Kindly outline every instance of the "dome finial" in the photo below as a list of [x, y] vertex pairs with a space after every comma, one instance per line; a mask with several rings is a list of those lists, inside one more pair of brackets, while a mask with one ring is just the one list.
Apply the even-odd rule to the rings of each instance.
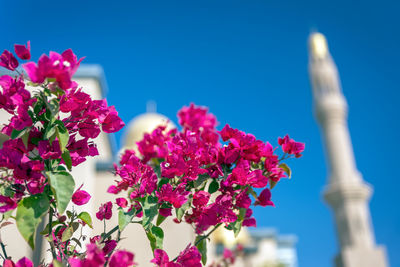
[[149, 100], [148, 102], [147, 100], [146, 107], [146, 112], [149, 113], [156, 113], [157, 109], [157, 105], [155, 101], [151, 100]]

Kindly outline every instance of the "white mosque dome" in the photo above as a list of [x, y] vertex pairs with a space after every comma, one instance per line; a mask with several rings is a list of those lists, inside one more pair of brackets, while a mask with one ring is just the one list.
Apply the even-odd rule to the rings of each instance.
[[124, 147], [132, 149], [136, 146], [136, 142], [141, 141], [145, 133], [150, 133], [160, 125], [167, 125], [167, 129], [171, 129], [176, 128], [175, 124], [169, 120], [166, 116], [156, 113], [144, 113], [132, 119], [128, 125], [127, 129], [127, 133], [124, 139]]
[[142, 140], [145, 133], [150, 133], [160, 125], [166, 125], [168, 130], [176, 128], [176, 125], [167, 117], [163, 115], [156, 112], [156, 103], [150, 100], [147, 104], [147, 112], [143, 114], [137, 116], [131, 120], [126, 128], [125, 135], [123, 139], [123, 150], [128, 149], [132, 149], [138, 152], [136, 143]]

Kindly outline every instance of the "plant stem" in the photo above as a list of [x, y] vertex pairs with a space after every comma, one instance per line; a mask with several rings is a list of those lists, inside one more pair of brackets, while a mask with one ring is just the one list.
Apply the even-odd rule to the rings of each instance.
[[111, 236], [113, 233], [119, 229], [119, 226], [118, 225], [116, 226], [103, 236], [103, 238], [102, 238], [100, 243], [104, 242], [104, 240]]
[[49, 241], [51, 249], [51, 254], [52, 252], [53, 259], [57, 259], [57, 257], [54, 246], [53, 242], [54, 242], [53, 240], [52, 225], [53, 210], [50, 206], [49, 219], [49, 237], [52, 241]]
[[4, 258], [7, 259], [8, 258], [5, 248], [5, 244], [4, 246], [3, 242], [0, 242], [1, 247], [4, 255]]
[[[106, 262], [104, 263], [104, 267], [106, 267], [110, 258], [110, 257], [114, 251], [115, 249], [115, 248], [113, 249], [108, 253]], [[118, 244], [120, 240], [120, 238], [121, 232], [122, 231], [118, 230], [116, 241]]]
[[203, 236], [198, 240], [197, 241], [194, 245], [196, 246], [203, 240], [207, 238], [221, 225], [223, 224], [221, 223], [220, 223], [216, 225], [207, 235]]
[[[204, 236], [203, 236], [198, 240], [195, 242], [194, 246], [196, 246], [202, 241], [207, 238], [221, 225], [223, 224], [221, 223], [220, 223], [216, 225], [209, 233]], [[173, 262], [175, 262], [177, 259], [179, 255], [175, 257], [172, 261]]]

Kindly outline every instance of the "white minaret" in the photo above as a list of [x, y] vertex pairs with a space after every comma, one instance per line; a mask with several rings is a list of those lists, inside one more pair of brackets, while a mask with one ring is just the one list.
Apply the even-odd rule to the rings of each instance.
[[315, 114], [323, 135], [329, 172], [328, 184], [323, 192], [324, 198], [334, 212], [337, 234], [339, 239], [340, 251], [335, 260], [335, 267], [384, 267], [388, 266], [384, 247], [376, 245], [369, 211], [368, 202], [373, 191], [371, 186], [364, 182], [362, 176], [357, 169], [347, 124], [347, 103], [342, 93], [337, 68], [329, 52], [325, 37], [319, 33], [311, 33], [309, 40], [309, 69], [314, 99]]

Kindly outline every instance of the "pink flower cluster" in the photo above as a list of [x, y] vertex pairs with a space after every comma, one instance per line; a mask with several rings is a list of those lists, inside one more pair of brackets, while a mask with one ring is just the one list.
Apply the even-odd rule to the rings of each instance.
[[100, 249], [96, 244], [90, 242], [87, 246], [86, 256], [82, 259], [77, 257], [68, 259], [68, 262], [71, 267], [103, 267], [108, 259], [108, 265], [106, 266], [113, 267], [129, 267], [135, 265], [134, 258], [134, 254], [130, 252], [124, 250], [120, 250], [116, 251], [108, 258], [107, 254], [111, 252], [114, 248], [111, 250]]
[[[172, 209], [184, 209], [184, 214], [181, 218], [188, 223], [194, 226], [197, 234], [201, 235], [211, 227], [223, 224], [230, 230], [239, 220], [241, 226], [256, 226], [256, 221], [252, 214], [251, 205], [273, 206], [269, 184], [273, 182], [274, 184], [287, 175], [287, 165], [282, 166], [281, 161], [290, 157], [299, 157], [304, 149], [304, 144], [293, 141], [287, 137], [279, 139], [279, 143], [282, 147], [284, 154], [280, 159], [276, 153], [276, 149], [270, 143], [257, 140], [254, 136], [232, 128], [228, 124], [220, 131], [216, 131], [217, 121], [214, 115], [208, 113], [207, 109], [192, 104], [178, 112], [179, 122], [182, 127], [180, 133], [175, 129], [167, 131], [165, 126], [158, 127], [151, 133], [145, 135], [143, 140], [137, 143], [141, 155], [136, 156], [132, 150], [126, 151], [122, 156], [119, 166], [115, 166], [115, 173], [122, 179], [108, 189], [109, 193], [118, 193], [124, 190], [131, 192], [128, 197], [131, 203], [139, 209], [143, 209], [142, 202], [145, 197], [150, 195], [157, 198], [157, 207], [160, 214], [165, 217], [172, 216]], [[151, 261], [161, 266], [174, 266], [180, 261], [170, 262], [167, 254], [161, 250], [155, 250], [155, 259]], [[261, 189], [260, 193], [256, 194], [256, 189]], [[180, 222], [180, 218], [175, 218], [175, 222]], [[212, 201], [211, 194], [216, 194]], [[220, 137], [225, 143], [219, 142]]]
[[182, 251], [175, 261], [170, 261], [169, 257], [165, 251], [160, 249], [156, 249], [154, 252], [154, 258], [150, 261], [160, 267], [184, 267], [188, 266], [193, 267], [200, 267], [202, 266], [201, 261], [201, 255], [197, 248], [194, 246], [190, 246], [190, 245], [183, 251]]
[[33, 267], [33, 263], [28, 259], [29, 258], [23, 257], [16, 263], [15, 263], [11, 260], [10, 259], [6, 259], [3, 264], [3, 267]]
[[[60, 111], [70, 115], [62, 120], [70, 135], [70, 141], [67, 146], [67, 148], [70, 152], [73, 166], [76, 166], [85, 161], [87, 156], [95, 156], [99, 154], [96, 147], [90, 140], [96, 138], [102, 130], [107, 133], [111, 133], [119, 131], [124, 125], [123, 121], [119, 118], [114, 106], [107, 106], [106, 100], [92, 100], [90, 96], [82, 91], [82, 89], [72, 88], [67, 90], [60, 100]], [[83, 137], [84, 138], [78, 140], [78, 136]]]
[[[60, 160], [62, 164], [68, 165], [65, 161], [69, 157], [63, 157], [64, 149], [68, 151], [72, 166], [76, 166], [85, 161], [88, 156], [98, 155], [98, 150], [92, 140], [97, 137], [102, 130], [107, 133], [115, 132], [121, 129], [124, 125], [113, 106], [108, 106], [106, 100], [92, 100], [90, 96], [79, 89], [77, 83], [72, 81], [72, 76], [76, 71], [82, 59], [78, 60], [75, 54], [70, 49], [60, 54], [50, 51], [50, 56], [42, 55], [38, 63], [32, 62], [24, 63], [23, 67], [31, 81], [39, 84], [45, 88], [44, 92], [32, 94], [25, 86], [25, 75], [17, 73], [14, 77], [7, 75], [0, 76], [0, 107], [12, 115], [11, 119], [2, 129], [2, 133], [12, 138], [4, 142], [0, 152], [0, 168], [7, 168], [6, 172], [1, 172], [1, 185], [7, 187], [9, 193], [5, 195], [0, 195], [0, 212], [5, 212], [16, 208], [18, 202], [26, 193], [31, 194], [41, 193], [48, 182], [43, 172], [50, 170], [45, 168], [55, 160]], [[18, 60], [10, 51], [6, 50], [0, 55], [0, 65], [14, 72], [19, 65]], [[30, 42], [26, 45], [15, 45], [15, 51], [19, 58], [25, 60], [30, 59]], [[78, 204], [83, 205], [89, 196], [77, 192], [73, 200]], [[65, 140], [60, 140], [58, 133], [64, 133]], [[64, 113], [62, 121], [60, 113]]]

